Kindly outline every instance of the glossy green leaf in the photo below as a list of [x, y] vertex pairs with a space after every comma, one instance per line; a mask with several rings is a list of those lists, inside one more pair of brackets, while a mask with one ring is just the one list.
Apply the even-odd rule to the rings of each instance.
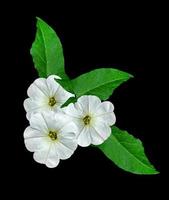
[[57, 35], [53, 29], [46, 23], [41, 19], [37, 17], [37, 25], [36, 23], [37, 29], [36, 36], [32, 46], [31, 51], [30, 51], [33, 58], [34, 65], [38, 72], [40, 77], [46, 77], [49, 75], [54, 74], [59, 76], [63, 79], [68, 79], [67, 75], [65, 74], [64, 63], [64, 57], [63, 52], [62, 45]]
[[63, 88], [69, 92], [73, 93], [74, 95], [74, 91], [73, 91], [71, 82], [69, 78], [65, 78], [67, 79], [57, 79], [57, 81]]
[[109, 97], [116, 88], [121, 84], [126, 81], [133, 76], [127, 73], [116, 69], [110, 68], [100, 68], [81, 75], [78, 77], [72, 80], [72, 84], [73, 90], [77, 97], [88, 94], [98, 96], [101, 100], [105, 100], [109, 98]]
[[126, 131], [123, 131], [118, 128], [114, 126], [113, 127], [111, 136], [102, 144], [98, 146], [107, 157], [111, 160], [119, 167], [123, 169], [132, 173], [139, 174], [157, 174], [158, 172], [149, 161], [144, 152], [144, 149], [141, 141], [140, 140], [135, 138]]

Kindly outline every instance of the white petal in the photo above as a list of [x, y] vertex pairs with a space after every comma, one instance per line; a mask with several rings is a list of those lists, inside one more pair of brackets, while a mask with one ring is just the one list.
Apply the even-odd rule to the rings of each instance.
[[73, 94], [66, 91], [63, 87], [59, 85], [57, 92], [55, 93], [55, 97], [56, 101], [62, 105], [63, 104], [71, 97], [75, 97], [74, 96]]
[[55, 105], [52, 107], [50, 107], [52, 111], [53, 110], [55, 112], [59, 111], [57, 110], [60, 109], [63, 104], [63, 103], [58, 101], [55, 96], [55, 100], [57, 101]]
[[40, 150], [44, 148], [44, 146], [48, 145], [48, 143], [47, 138], [43, 137], [34, 137], [30, 138], [26, 138], [24, 142], [25, 142], [25, 145], [28, 150], [32, 152]]
[[28, 89], [27, 94], [28, 92], [28, 96], [35, 100], [43, 99], [49, 97], [49, 90], [46, 83], [46, 79], [42, 78], [39, 78], [37, 79], [32, 83]]
[[30, 98], [28, 98], [24, 100], [24, 107], [27, 112], [30, 112], [28, 111], [33, 110], [41, 108], [41, 107], [38, 103], [37, 101], [34, 101]]
[[75, 123], [77, 131], [76, 132], [78, 136], [79, 134], [83, 128], [84, 126], [84, 124], [82, 120], [84, 115], [82, 111], [80, 110], [82, 109], [78, 109], [78, 103], [72, 104], [74, 103], [70, 103], [68, 106], [63, 108], [63, 112], [68, 116], [69, 116], [69, 121], [73, 121], [73, 123]]
[[41, 112], [41, 114], [46, 125], [48, 129], [48, 131], [52, 131], [53, 129], [53, 131], [58, 130], [59, 126], [60, 128], [60, 123], [62, 122], [59, 122], [63, 119], [61, 117], [58, 113], [57, 115], [59, 116], [59, 119], [56, 119], [55, 117], [56, 113], [52, 111], [47, 111], [49, 112]]
[[55, 114], [55, 123], [58, 131], [62, 133], [62, 134], [66, 132], [75, 132], [75, 131], [77, 132], [76, 126], [72, 121], [72, 119], [69, 119], [71, 118], [64, 113], [59, 111], [56, 113]]
[[47, 134], [49, 129], [48, 130], [48, 126], [45, 119], [41, 113], [35, 113], [37, 114], [33, 114], [30, 119], [30, 124], [31, 128], [36, 129], [40, 131], [44, 134]]
[[76, 127], [74, 127], [74, 132], [76, 135], [77, 136], [78, 136], [84, 127], [84, 123], [82, 119], [77, 118], [73, 118], [70, 120], [74, 122], [72, 123], [74, 123]]
[[96, 130], [97, 129], [95, 129], [92, 127], [90, 127], [90, 131], [91, 141], [92, 144], [97, 145], [103, 143], [104, 141], [103, 137], [100, 136]]
[[24, 134], [24, 138], [29, 138], [38, 137], [42, 137], [46, 136], [44, 133], [36, 129], [34, 129], [29, 126], [25, 129]]
[[95, 112], [96, 108], [101, 104], [101, 100], [96, 96], [90, 95], [83, 95], [85, 96], [81, 96], [78, 100], [78, 102], [77, 100], [78, 104], [82, 107], [81, 108], [86, 114]]
[[112, 103], [108, 101], [105, 101], [101, 103], [97, 109], [97, 113], [99, 114], [103, 114], [109, 112], [113, 112], [114, 111], [114, 107]]
[[89, 127], [85, 126], [84, 127], [80, 133], [77, 140], [78, 144], [83, 147], [89, 146], [91, 143], [90, 131], [89, 130], [88, 131]]
[[24, 100], [24, 107], [27, 113], [27, 118], [30, 119], [31, 115], [31, 114], [43, 111], [44, 110], [48, 110], [48, 107], [47, 107], [45, 102], [41, 101], [42, 102], [33, 100], [30, 98], [28, 98]]
[[50, 93], [51, 98], [53, 96], [54, 96], [57, 102], [58, 105], [59, 103], [59, 106], [66, 102], [69, 98], [74, 96], [74, 95], [66, 91], [61, 85], [57, 83], [55, 79], [61, 79], [61, 78], [55, 75], [52, 75], [47, 78], [47, 82]]
[[56, 150], [58, 154], [60, 159], [66, 159], [68, 158], [73, 154], [77, 147], [77, 142], [76, 142], [73, 140], [67, 139], [63, 139], [55, 144]]
[[114, 107], [112, 103], [108, 101], [104, 101], [106, 102], [101, 103], [101, 105], [97, 107], [97, 110], [95, 114], [97, 120], [103, 121], [105, 123], [111, 126], [114, 124], [115, 124], [116, 119], [115, 115], [113, 111], [114, 111]]
[[63, 127], [59, 130], [59, 132], [61, 136], [61, 137], [65, 137], [71, 139], [73, 139], [77, 134], [78, 130], [76, 125], [74, 125], [76, 124], [72, 122], [68, 122], [63, 125], [65, 126], [61, 126]]
[[[59, 131], [59, 135], [61, 135], [61, 137], [65, 137], [63, 136], [68, 135], [72, 138], [72, 135], [74, 135], [74, 138], [77, 132], [77, 126], [72, 122], [68, 116], [59, 109], [57, 113], [56, 113], [52, 111], [45, 112], [41, 112], [41, 114], [44, 120], [46, 125], [47, 125], [48, 130], [55, 131]], [[71, 131], [72, 133], [72, 134], [70, 133]]]
[[56, 167], [59, 163], [59, 157], [56, 151], [55, 144], [51, 142], [51, 143], [48, 147], [48, 148], [46, 147], [42, 150], [36, 151], [33, 156], [35, 161], [36, 161], [42, 164], [45, 164], [47, 167], [52, 168]]
[[100, 104], [101, 104], [101, 100], [96, 96], [89, 95], [88, 97], [89, 101], [89, 112], [94, 113], [92, 112], [96, 112], [95, 111]]
[[[56, 83], [57, 78], [58, 79], [61, 80], [61, 77], [60, 77], [56, 75], [52, 75], [48, 76], [47, 80], [51, 81], [55, 81]], [[55, 79], [56, 79], [56, 80], [55, 80]]]
[[97, 125], [93, 126], [93, 128], [91, 132], [92, 144], [97, 145], [102, 143], [109, 137], [111, 133], [111, 129], [107, 124], [98, 122]]
[[89, 113], [89, 105], [88, 96], [84, 95], [85, 96], [80, 96], [82, 97], [78, 98], [77, 102], [78, 106], [84, 113], [84, 115], [87, 113]]
[[57, 93], [60, 86], [56, 81], [55, 79], [60, 79], [60, 77], [53, 75], [50, 76], [46, 79], [48, 90], [50, 98], [51, 97], [55, 96], [56, 92]]
[[80, 119], [83, 117], [83, 113], [79, 108], [78, 110], [78, 105], [76, 102], [75, 104], [71, 103], [69, 105], [63, 108], [64, 113], [65, 113], [69, 116]]
[[115, 114], [112, 112], [113, 113], [109, 113], [101, 115], [100, 115], [97, 117], [95, 117], [95, 120], [102, 122], [108, 125], [109, 126], [111, 126], [115, 124], [116, 120]]
[[44, 148], [44, 146], [48, 145], [47, 135], [42, 132], [35, 129], [32, 129], [30, 126], [26, 128], [24, 132], [25, 144], [25, 145], [28, 150], [32, 152], [35, 151], [39, 150], [43, 148]]

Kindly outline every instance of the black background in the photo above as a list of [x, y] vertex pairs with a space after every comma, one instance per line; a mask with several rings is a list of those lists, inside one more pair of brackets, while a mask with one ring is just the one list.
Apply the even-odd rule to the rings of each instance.
[[[160, 25], [158, 22], [159, 13], [154, 11], [153, 6], [143, 5], [122, 5], [118, 6], [104, 3], [104, 4], [87, 5], [81, 4], [69, 5], [65, 3], [63, 6], [53, 4], [47, 5], [44, 13], [41, 9], [30, 9], [26, 4], [14, 10], [12, 14], [4, 17], [7, 25], [7, 33], [10, 44], [6, 56], [10, 55], [10, 59], [6, 59], [6, 71], [13, 88], [11, 91], [11, 85], [6, 85], [7, 89], [13, 97], [13, 130], [10, 136], [12, 143], [10, 150], [12, 154], [10, 161], [10, 171], [12, 175], [9, 180], [12, 181], [12, 187], [17, 186], [16, 194], [21, 195], [25, 194], [32, 196], [36, 193], [38, 195], [42, 194], [51, 196], [60, 195], [64, 198], [68, 195], [75, 198], [80, 198], [84, 197], [88, 198], [103, 195], [106, 197], [118, 195], [118, 198], [125, 196], [134, 199], [141, 195], [151, 197], [161, 191], [160, 186], [162, 185], [161, 147], [158, 128], [159, 118], [155, 104], [158, 104], [158, 94], [157, 83], [159, 60], [159, 37], [158, 32]], [[25, 148], [23, 141], [23, 131], [28, 125], [23, 107], [23, 101], [27, 96], [26, 92], [28, 87], [38, 76], [29, 53], [30, 48], [35, 36], [36, 28], [36, 16], [40, 17], [48, 23], [57, 33], [61, 40], [64, 51], [66, 72], [72, 78], [96, 68], [107, 67], [113, 67], [133, 74], [135, 78], [125, 83], [118, 88], [110, 99], [115, 106], [115, 111], [117, 118], [117, 126], [125, 130], [142, 140], [147, 155], [152, 163], [161, 173], [158, 175], [143, 176], [130, 174], [120, 169], [105, 157], [98, 149], [92, 148], [78, 148], [72, 157], [65, 161], [61, 161], [58, 167], [54, 169], [50, 169], [35, 162], [32, 157], [32, 153], [28, 152]], [[18, 191], [22, 190], [23, 194]]]

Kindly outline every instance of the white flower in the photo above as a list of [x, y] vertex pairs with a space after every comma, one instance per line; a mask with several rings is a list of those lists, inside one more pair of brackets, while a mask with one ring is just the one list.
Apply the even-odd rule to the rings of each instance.
[[34, 81], [30, 86], [27, 91], [28, 95], [31, 98], [27, 98], [24, 102], [24, 107], [27, 112], [27, 118], [30, 119], [31, 114], [34, 113], [40, 112], [42, 111], [55, 110], [65, 103], [69, 98], [74, 96], [74, 95], [68, 92], [60, 85], [54, 80], [57, 79], [61, 79], [61, 78], [55, 75], [52, 75], [47, 78], [48, 79], [43, 78], [39, 78]]
[[114, 124], [116, 120], [114, 112], [114, 107], [112, 103], [108, 101], [103, 102], [102, 103], [98, 97], [90, 95], [86, 95], [81, 97], [80, 97], [75, 104], [72, 103], [63, 109], [66, 114], [71, 117], [76, 124], [78, 128], [78, 132], [77, 139], [78, 144], [83, 147], [88, 146], [91, 144], [98, 145], [102, 143], [109, 137], [111, 133], [111, 129], [110, 127]]
[[26, 148], [30, 151], [35, 153], [34, 154], [33, 156], [35, 161], [39, 163], [44, 164], [48, 167], [51, 168], [56, 167], [59, 163], [60, 159], [66, 159], [70, 157], [73, 153], [77, 147], [76, 135], [75, 133], [77, 128], [75, 124], [68, 119], [64, 114], [59, 113], [55, 113], [51, 111], [49, 112], [44, 112], [33, 114], [30, 119], [30, 126], [25, 129], [24, 134]]

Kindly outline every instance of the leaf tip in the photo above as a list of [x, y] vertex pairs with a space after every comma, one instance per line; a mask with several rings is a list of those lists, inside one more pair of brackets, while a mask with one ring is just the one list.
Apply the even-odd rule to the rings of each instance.
[[46, 24], [46, 22], [39, 17], [37, 16], [36, 15], [37, 25], [40, 24]]
[[36, 16], [36, 20], [39, 21], [43, 20], [39, 17], [37, 16]]
[[134, 75], [130, 74], [129, 73], [129, 78], [134, 78]]
[[159, 171], [154, 168], [154, 172], [151, 174], [157, 175], [155, 174], [160, 174], [160, 171]]
[[141, 172], [139, 172], [135, 174], [146, 175], [156, 175], [161, 173], [159, 171], [155, 169], [155, 167], [151, 164], [150, 168], [148, 168], [150, 169], [146, 171], [139, 173]]

